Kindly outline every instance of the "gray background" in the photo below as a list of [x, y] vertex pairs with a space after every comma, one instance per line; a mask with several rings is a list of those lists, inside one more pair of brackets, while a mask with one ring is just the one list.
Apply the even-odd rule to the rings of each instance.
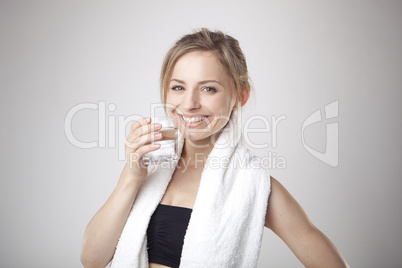
[[[402, 257], [401, 163], [402, 37], [402, 1], [200, 1], [192, 3], [185, 1], [150, 1], [145, 4], [138, 1], [2, 1], [0, 5], [0, 60], [1, 116], [0, 267], [80, 267], [79, 255], [83, 233], [88, 222], [105, 201], [115, 186], [124, 162], [118, 160], [118, 148], [106, 144], [106, 148], [80, 149], [69, 143], [64, 132], [64, 122], [67, 112], [78, 103], [114, 103], [118, 109], [106, 115], [114, 118], [149, 114], [149, 104], [159, 101], [158, 84], [159, 70], [165, 53], [178, 37], [200, 27], [222, 30], [238, 39], [247, 59], [256, 94], [247, 112], [267, 117], [285, 115], [287, 119], [279, 123], [277, 146], [254, 152], [263, 157], [270, 151], [286, 159], [286, 169], [272, 168], [271, 172], [301, 204], [315, 225], [333, 241], [352, 267], [402, 267]], [[339, 165], [334, 168], [316, 159], [306, 151], [301, 142], [301, 126], [305, 119], [315, 111], [336, 100], [339, 100], [339, 117], [328, 121], [339, 123]], [[258, 267], [298, 267], [302, 266], [282, 241], [266, 228]], [[82, 141], [97, 141], [98, 116], [96, 111], [84, 110], [73, 118], [73, 134]], [[306, 142], [316, 150], [325, 151], [326, 126], [324, 121], [306, 128]], [[271, 140], [271, 134], [255, 134], [254, 139], [260, 143]]]

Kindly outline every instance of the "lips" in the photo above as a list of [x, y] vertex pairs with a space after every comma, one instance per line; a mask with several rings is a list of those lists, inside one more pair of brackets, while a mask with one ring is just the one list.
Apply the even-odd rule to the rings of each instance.
[[178, 114], [180, 115], [188, 118], [197, 117], [208, 117], [208, 115], [200, 114]]
[[183, 123], [188, 127], [196, 127], [204, 123], [204, 121], [210, 117], [211, 116], [205, 115], [185, 115], [179, 114], [180, 117], [182, 122]]

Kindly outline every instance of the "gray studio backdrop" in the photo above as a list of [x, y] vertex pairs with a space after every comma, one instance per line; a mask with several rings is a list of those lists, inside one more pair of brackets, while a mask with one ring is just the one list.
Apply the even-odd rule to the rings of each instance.
[[[200, 27], [223, 30], [239, 40], [247, 59], [255, 93], [245, 116], [259, 115], [260, 119], [249, 122], [249, 127], [264, 129], [259, 133], [252, 133], [250, 139], [255, 144], [269, 144], [267, 148], [254, 148], [255, 154], [266, 158], [272, 175], [279, 180], [300, 203], [314, 224], [330, 238], [353, 267], [401, 267], [402, 263], [401, 158], [401, 140], [402, 24], [402, 1], [396, 1], [204, 1], [191, 4], [186, 1], [154, 1], [146, 3], [137, 1], [1, 1], [0, 6], [0, 66], [1, 110], [0, 267], [82, 267], [79, 258], [82, 237], [87, 223], [105, 201], [115, 186], [124, 162], [119, 159], [119, 147], [128, 116], [147, 116], [150, 112], [150, 104], [159, 102], [158, 77], [164, 54], [178, 37]], [[302, 267], [287, 246], [270, 231], [265, 229], [258, 267]], [[75, 144], [68, 137], [65, 126], [69, 114], [71, 135], [91, 148]], [[280, 120], [273, 129], [273, 120]]]

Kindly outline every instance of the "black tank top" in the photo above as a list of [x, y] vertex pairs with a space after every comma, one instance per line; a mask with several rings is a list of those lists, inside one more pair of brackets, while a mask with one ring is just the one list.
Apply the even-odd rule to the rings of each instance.
[[152, 216], [147, 231], [148, 251], [149, 263], [156, 263], [176, 268], [179, 267], [183, 244], [186, 231], [192, 211], [192, 209], [183, 207], [172, 206], [161, 204], [159, 204]]

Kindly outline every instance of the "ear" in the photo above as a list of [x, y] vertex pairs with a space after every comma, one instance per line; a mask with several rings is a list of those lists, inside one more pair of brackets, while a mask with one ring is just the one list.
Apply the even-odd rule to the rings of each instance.
[[[247, 102], [249, 98], [250, 94], [250, 86], [247, 86], [242, 88], [241, 93], [240, 95], [241, 99], [239, 102], [241, 102], [241, 107], [245, 105]], [[236, 102], [233, 108], [233, 109], [237, 109], [238, 107], [238, 102], [237, 102]]]

